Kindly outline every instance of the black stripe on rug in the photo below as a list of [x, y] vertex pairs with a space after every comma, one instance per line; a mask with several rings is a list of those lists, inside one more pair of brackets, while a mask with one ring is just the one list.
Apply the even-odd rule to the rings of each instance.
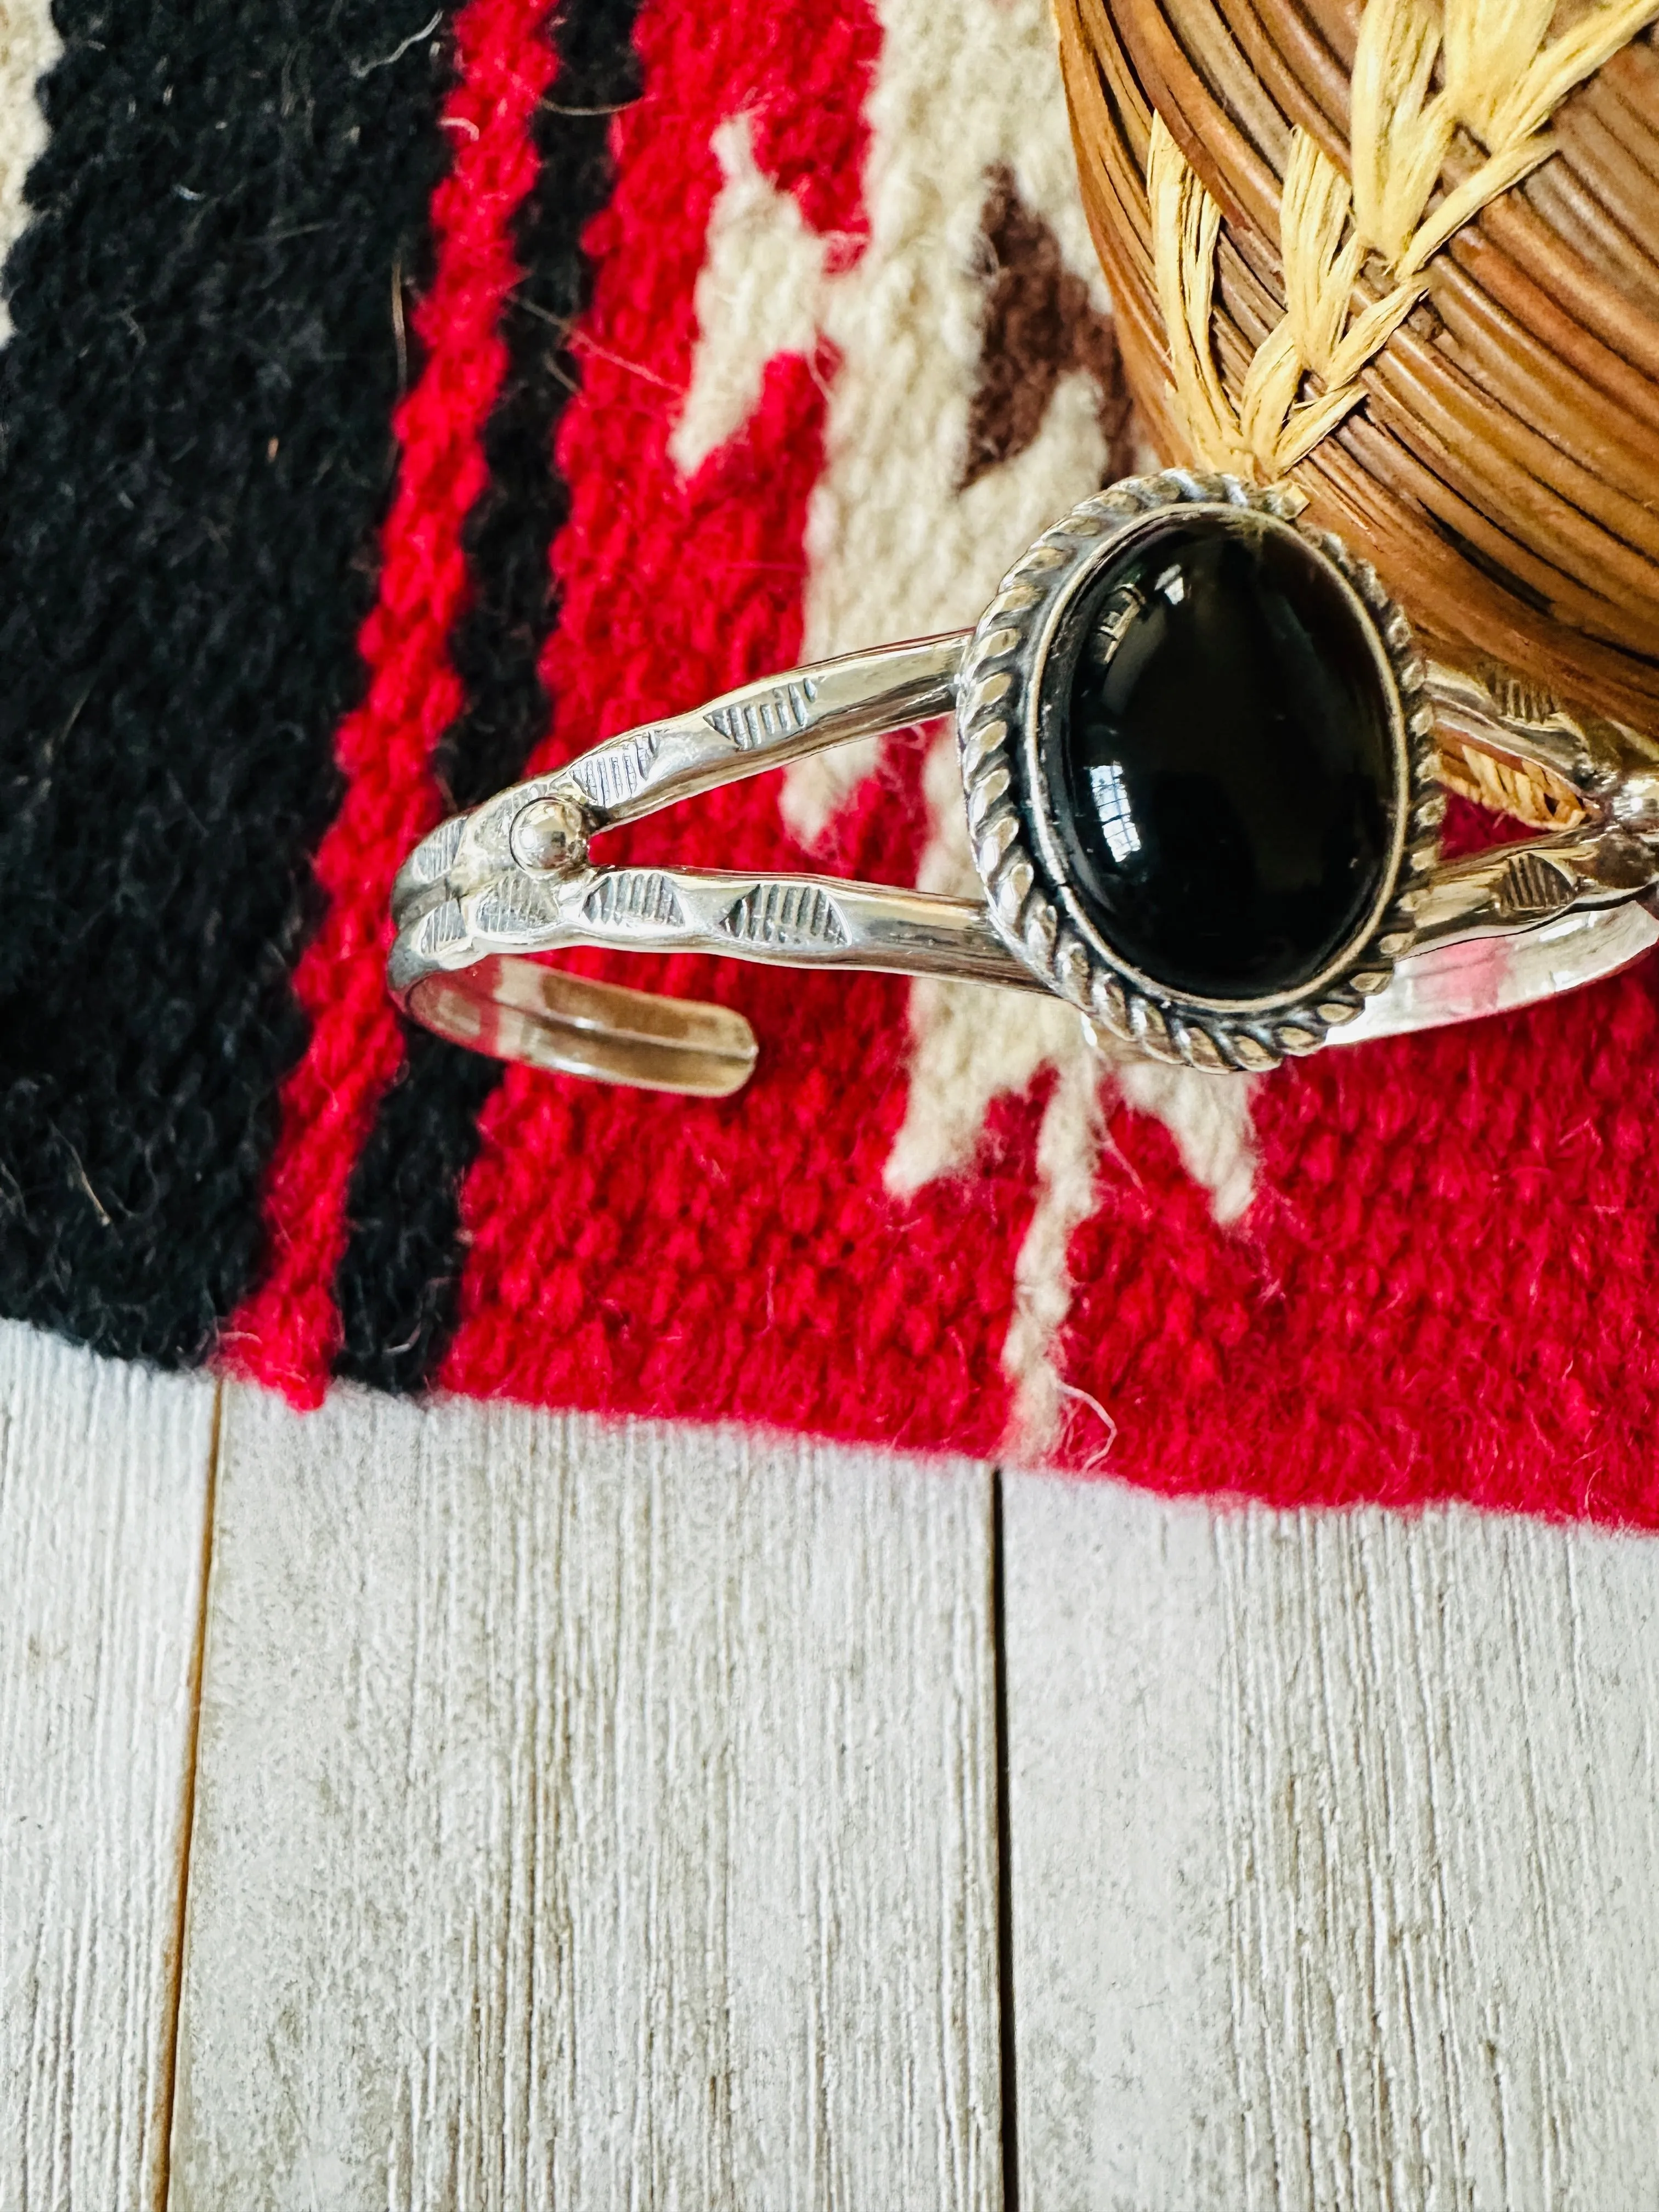
[[[434, 769], [455, 806], [471, 805], [519, 776], [550, 718], [538, 662], [556, 618], [549, 554], [569, 505], [553, 450], [557, 425], [580, 374], [568, 333], [588, 300], [591, 279], [581, 235], [611, 191], [611, 116], [639, 92], [633, 39], [637, 0], [571, 0], [552, 27], [560, 66], [535, 124], [539, 177], [520, 210], [514, 241], [523, 276], [502, 317], [509, 367], [484, 439], [490, 477], [464, 533], [473, 599], [452, 641], [454, 661], [468, 705], [436, 750]], [[501, 1074], [501, 1066], [408, 1025], [406, 1062], [387, 1094], [355, 1170], [349, 1193], [349, 1241], [335, 1282], [343, 1334], [337, 1372], [391, 1391], [416, 1390], [431, 1376], [453, 1331], [464, 1257], [459, 1224], [459, 1188], [477, 1151], [477, 1119]]]
[[260, 1256], [260, 1183], [276, 1139], [278, 1083], [304, 1044], [289, 978], [310, 917], [309, 859], [338, 795], [331, 741], [364, 683], [356, 635], [374, 597], [373, 548], [394, 460], [389, 420], [404, 370], [394, 331], [393, 286], [421, 274], [429, 198], [448, 157], [436, 120], [447, 69], [438, 32], [408, 0], [57, 0], [64, 53], [40, 92], [52, 136], [28, 184], [33, 215], [6, 272], [15, 334], [0, 357], [0, 892], [9, 924], [0, 947], [0, 1309], [118, 1354], [193, 1360], [253, 1282]]

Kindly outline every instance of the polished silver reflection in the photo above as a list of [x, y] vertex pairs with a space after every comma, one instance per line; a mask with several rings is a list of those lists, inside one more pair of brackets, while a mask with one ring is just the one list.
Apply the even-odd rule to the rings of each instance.
[[[1576, 719], [1518, 685], [1400, 660], [1445, 738], [1508, 767], [1543, 773], [1571, 793], [1581, 817], [1571, 829], [1400, 877], [1391, 896], [1409, 921], [1403, 956], [1341, 1019], [1267, 1031], [1261, 1060], [1157, 1010], [1119, 1025], [1110, 977], [1067, 970], [1063, 945], [1026, 926], [1034, 894], [1024, 889], [1018, 929], [1005, 910], [1025, 825], [996, 830], [995, 763], [985, 746], [984, 622], [977, 632], [882, 647], [746, 685], [692, 711], [625, 732], [440, 826], [411, 853], [394, 885], [390, 986], [401, 1006], [441, 1036], [495, 1055], [639, 1087], [722, 1096], [742, 1085], [757, 1055], [752, 1031], [735, 1011], [576, 979], [531, 957], [579, 946], [713, 953], [790, 967], [878, 969], [1049, 991], [1073, 1000], [1091, 1029], [1114, 1028], [1152, 1056], [1226, 1067], [1271, 1063], [1281, 1052], [1456, 1023], [1574, 988], [1628, 964], [1659, 939], [1650, 908], [1659, 875], [1659, 749], [1612, 724]], [[600, 833], [721, 785], [830, 748], [955, 711], [962, 737], [969, 821], [988, 897], [966, 901], [819, 876], [594, 865], [588, 848]], [[1078, 518], [1173, 501], [1254, 502], [1263, 496], [1231, 481], [1171, 471], [1097, 495], [1024, 557], [1042, 566]], [[1034, 693], [1041, 679], [1041, 647], [1034, 646], [1018, 678]]]

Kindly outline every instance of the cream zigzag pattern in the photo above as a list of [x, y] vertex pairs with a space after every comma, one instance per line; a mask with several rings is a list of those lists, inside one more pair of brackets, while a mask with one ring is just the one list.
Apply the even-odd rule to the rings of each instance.
[[[744, 428], [760, 396], [767, 361], [829, 340], [839, 359], [826, 396], [825, 464], [809, 519], [803, 659], [973, 623], [1013, 556], [1101, 479], [1108, 458], [1095, 390], [1079, 372], [1063, 376], [1032, 445], [960, 489], [972, 398], [981, 369], [986, 276], [981, 224], [989, 177], [1001, 167], [1057, 237], [1064, 261], [1107, 304], [1081, 207], [1048, 0], [877, 0], [884, 45], [869, 105], [868, 243], [850, 266], [805, 225], [794, 199], [758, 171], [748, 118], [735, 116], [714, 139], [726, 181], [714, 210], [697, 295], [698, 338], [690, 386], [670, 453], [687, 474]], [[1047, 1449], [1071, 1414], [1081, 1441], [1106, 1450], [1111, 1416], [1079, 1400], [1062, 1372], [1072, 1233], [1095, 1210], [1104, 1133], [1101, 1064], [1075, 1012], [1058, 1000], [923, 979], [912, 986], [907, 1109], [884, 1173], [889, 1190], [903, 1200], [939, 1178], [969, 1173], [993, 1103], [1053, 1072], [1037, 1146], [1034, 1206], [1015, 1268], [1015, 1310], [1001, 1355], [1014, 1401], [1010, 1436], [1032, 1454]], [[1224, 1224], [1242, 1217], [1252, 1192], [1251, 1083], [1144, 1062], [1115, 1071], [1116, 1086], [1133, 1106], [1162, 1121]], [[923, 781], [931, 828], [917, 884], [948, 896], [976, 895], [953, 734], [946, 731], [928, 755]], [[782, 811], [802, 842], [814, 842], [877, 757], [860, 745], [797, 762], [786, 774]]]

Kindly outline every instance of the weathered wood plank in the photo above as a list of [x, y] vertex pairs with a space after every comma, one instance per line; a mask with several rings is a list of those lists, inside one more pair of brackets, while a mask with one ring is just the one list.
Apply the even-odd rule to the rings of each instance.
[[1466, 1513], [1296, 1516], [1167, 1505], [1131, 1492], [1018, 1478], [1004, 1492], [1020, 2195], [1025, 2212], [1088, 2206], [1594, 2208], [1659, 2202], [1659, 1814], [1654, 1716], [1659, 1710], [1659, 1544]]
[[994, 2205], [1000, 2203], [988, 1477], [972, 1468], [927, 1472], [803, 1445], [453, 1405], [425, 1412], [342, 1391], [304, 1421], [255, 1393], [228, 1394], [209, 1616], [173, 2165], [177, 2212], [279, 2207]]
[[150, 2212], [162, 2184], [214, 1405], [213, 1385], [107, 1364], [16, 1324], [0, 1324], [0, 2208], [15, 2212]]

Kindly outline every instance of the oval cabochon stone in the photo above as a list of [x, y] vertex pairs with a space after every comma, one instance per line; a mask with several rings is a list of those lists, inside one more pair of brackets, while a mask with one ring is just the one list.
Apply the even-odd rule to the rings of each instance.
[[1392, 678], [1370, 619], [1331, 564], [1290, 526], [1244, 511], [1179, 513], [1143, 531], [1085, 586], [1059, 625], [1042, 678], [1038, 752], [1054, 822], [1078, 897], [1106, 944], [1130, 967], [1176, 997], [1226, 1003], [1291, 996], [1324, 970], [1364, 931], [1393, 859], [1395, 825], [1405, 799]]

